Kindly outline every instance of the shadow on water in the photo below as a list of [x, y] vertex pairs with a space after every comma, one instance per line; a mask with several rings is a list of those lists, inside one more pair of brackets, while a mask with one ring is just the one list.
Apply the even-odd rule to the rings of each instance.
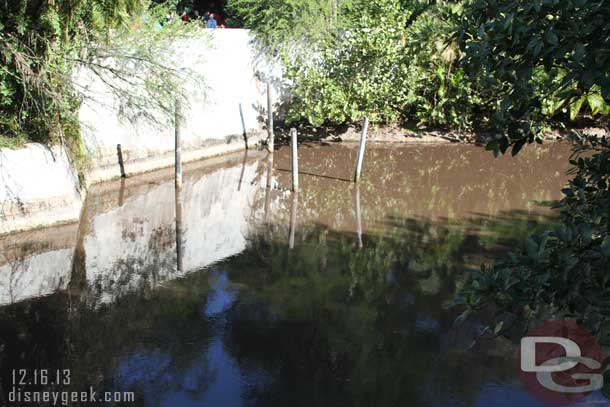
[[[517, 212], [494, 217], [476, 217], [458, 225], [450, 220], [387, 219], [387, 226], [396, 232], [389, 235], [363, 234], [360, 249], [357, 233], [336, 232], [323, 225], [301, 225], [291, 236], [294, 246], [291, 251], [284, 226], [267, 228], [251, 235], [243, 253], [210, 267], [207, 273], [193, 273], [155, 289], [143, 285], [110, 303], [92, 307], [98, 300], [67, 290], [43, 299], [31, 300], [0, 309], [3, 383], [10, 382], [10, 366], [29, 367], [70, 368], [75, 390], [93, 386], [98, 389], [135, 391], [141, 405], [244, 405], [398, 405], [473, 405], [481, 387], [511, 383], [513, 363], [500, 352], [478, 355], [465, 351], [478, 327], [476, 322], [458, 331], [452, 325], [456, 313], [446, 307], [470, 264], [493, 250], [497, 243], [509, 244], [534, 226], [530, 215]], [[505, 230], [514, 231], [510, 238]]]
[[[392, 219], [392, 224], [400, 225], [401, 233], [391, 236], [363, 235], [363, 247], [359, 249], [357, 234], [333, 232], [323, 225], [309, 226], [299, 231], [293, 250], [286, 246], [284, 234], [266, 232], [253, 238], [248, 249], [233, 261], [222, 265], [231, 280], [240, 287], [240, 300], [229, 310], [230, 330], [225, 337], [225, 345], [243, 366], [262, 366], [273, 374], [273, 386], [251, 389], [247, 397], [257, 405], [473, 405], [481, 387], [489, 383], [511, 383], [513, 362], [496, 350], [478, 355], [465, 351], [483, 321], [457, 330], [452, 327], [456, 312], [446, 308], [453, 294], [464, 277], [463, 271], [474, 259], [478, 259], [489, 243], [480, 240], [477, 232], [479, 219], [458, 228], [443, 221], [431, 222], [413, 219]], [[504, 219], [484, 219], [498, 228], [518, 230], [529, 220], [506, 213]], [[488, 238], [498, 238], [491, 229]]]
[[[52, 251], [61, 280], [49, 280], [51, 289], [16, 295], [0, 311], [0, 404], [6, 404], [14, 368], [71, 369], [71, 384], [67, 390], [134, 391], [137, 406], [246, 405], [271, 406], [371, 406], [486, 406], [539, 405], [516, 385], [512, 342], [497, 340], [474, 350], [467, 350], [486, 320], [472, 320], [458, 328], [452, 324], [458, 311], [447, 307], [472, 268], [509, 248], [533, 230], [553, 221], [548, 210], [528, 205], [532, 200], [551, 201], [557, 197], [564, 178], [554, 176], [562, 150], [528, 158], [520, 167], [508, 161], [498, 166], [498, 175], [488, 175], [489, 163], [475, 149], [459, 148], [444, 158], [426, 148], [408, 150], [410, 161], [404, 162], [404, 150], [371, 149], [370, 155], [386, 167], [365, 167], [365, 177], [359, 187], [329, 178], [306, 177], [298, 195], [277, 188], [290, 183], [289, 175], [272, 169], [288, 162], [290, 155], [279, 152], [263, 161], [255, 154], [200, 172], [186, 172], [183, 191], [175, 191], [171, 181], [150, 174], [137, 183], [102, 187], [90, 194], [79, 230], [68, 229], [65, 243], [52, 239], [39, 245]], [[313, 173], [344, 175], [351, 172], [354, 149], [304, 150], [302, 164]], [[7, 265], [19, 265], [23, 277], [40, 268], [22, 246], [6, 253]], [[11, 293], [22, 289], [12, 278]], [[530, 177], [538, 169], [545, 182]], [[70, 240], [75, 249], [64, 259]]]
[[[313, 177], [330, 179], [331, 180], [343, 181], [352, 183], [354, 181], [346, 178], [342, 178], [330, 176], [329, 175], [317, 174], [309, 172], [299, 170], [299, 174], [301, 175], [305, 175]], [[277, 168], [276, 171], [278, 171], [292, 173], [292, 170], [285, 169], [281, 168]]]

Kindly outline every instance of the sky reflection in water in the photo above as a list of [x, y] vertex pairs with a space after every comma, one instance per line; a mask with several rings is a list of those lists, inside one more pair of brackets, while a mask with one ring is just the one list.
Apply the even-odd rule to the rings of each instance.
[[[349, 406], [477, 406], [540, 405], [522, 390], [515, 377], [514, 344], [502, 339], [467, 350], [485, 320], [471, 320], [458, 329], [452, 327], [457, 311], [446, 308], [464, 277], [464, 271], [500, 253], [541, 224], [549, 222], [549, 211], [542, 203], [559, 198], [570, 149], [558, 144], [525, 150], [520, 157], [496, 159], [474, 146], [371, 146], [365, 160], [364, 177], [358, 189], [350, 181], [356, 149], [348, 146], [301, 145], [301, 191], [295, 199], [290, 192], [289, 151], [285, 148], [276, 153], [272, 172], [263, 154], [191, 166], [186, 173], [180, 231], [184, 266], [177, 269], [175, 199], [171, 174], [163, 172], [100, 186], [90, 193], [81, 224], [0, 241], [5, 253], [0, 259], [0, 291], [1, 375], [4, 391], [10, 386], [10, 370], [17, 368], [71, 368], [73, 388], [136, 391], [136, 406], [311, 406], [316, 405]], [[287, 248], [292, 222], [295, 238], [294, 250]], [[602, 401], [597, 394], [587, 402]], [[48, 267], [41, 272], [42, 258]]]

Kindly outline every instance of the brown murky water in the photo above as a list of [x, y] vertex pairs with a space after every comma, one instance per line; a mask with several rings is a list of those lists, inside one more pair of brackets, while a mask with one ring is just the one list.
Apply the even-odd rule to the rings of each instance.
[[[500, 215], [513, 211], [524, 211], [530, 213], [545, 213], [542, 204], [561, 198], [560, 190], [567, 180], [566, 172], [570, 149], [566, 144], [554, 144], [538, 148], [532, 148], [517, 157], [504, 156], [496, 159], [481, 148], [465, 145], [417, 145], [401, 147], [377, 145], [367, 151], [363, 171], [363, 177], [358, 188], [352, 183], [357, 146], [336, 146], [332, 148], [313, 145], [301, 145], [299, 150], [300, 168], [300, 180], [299, 214], [305, 223], [320, 222], [334, 229], [354, 230], [355, 195], [359, 191], [364, 230], [383, 226], [385, 221], [396, 218], [459, 219]], [[291, 188], [291, 166], [289, 149], [284, 149], [274, 159], [275, 188], [287, 190]]]
[[[276, 151], [272, 169], [266, 153], [254, 152], [187, 166], [178, 219], [171, 170], [95, 186], [89, 194], [80, 224], [0, 238], [0, 376], [2, 383], [1, 403], [8, 403], [13, 369], [69, 369], [72, 378], [64, 390], [133, 391], [136, 402], [123, 404], [149, 406], [340, 405], [489, 406], [538, 405], [515, 380], [512, 344], [500, 341], [470, 350], [469, 345], [484, 322], [474, 319], [458, 329], [452, 325], [458, 311], [447, 307], [465, 277], [467, 269], [512, 247], [535, 228], [553, 220], [547, 203], [557, 199], [565, 182], [569, 150], [563, 143], [527, 148], [517, 157], [495, 158], [480, 148], [466, 145], [368, 146], [361, 184], [352, 183], [357, 146], [302, 144], [299, 151], [301, 192], [291, 193], [290, 152], [286, 147]], [[27, 384], [20, 391], [38, 391], [46, 386]]]

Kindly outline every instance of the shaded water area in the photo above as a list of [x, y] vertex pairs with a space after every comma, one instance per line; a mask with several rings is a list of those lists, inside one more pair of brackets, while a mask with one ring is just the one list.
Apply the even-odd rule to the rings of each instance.
[[[0, 371], [3, 405], [8, 404], [13, 369], [70, 369], [70, 384], [54, 390], [134, 391], [136, 400], [129, 406], [487, 406], [540, 405], [517, 384], [513, 344], [502, 339], [469, 348], [485, 321], [474, 319], [457, 328], [452, 325], [460, 310], [447, 308], [471, 268], [508, 250], [517, 240], [552, 220], [548, 203], [559, 198], [565, 180], [570, 147], [556, 143], [524, 150], [519, 157], [495, 159], [481, 148], [461, 145], [368, 146], [361, 183], [357, 188], [351, 181], [357, 146], [304, 144], [300, 146], [301, 190], [297, 196], [290, 191], [290, 149], [276, 151], [273, 162], [264, 153], [254, 152], [187, 166], [182, 194], [177, 201], [171, 171], [163, 171], [96, 186], [89, 193], [80, 223], [0, 238]], [[28, 385], [26, 390], [39, 390], [46, 386]]]

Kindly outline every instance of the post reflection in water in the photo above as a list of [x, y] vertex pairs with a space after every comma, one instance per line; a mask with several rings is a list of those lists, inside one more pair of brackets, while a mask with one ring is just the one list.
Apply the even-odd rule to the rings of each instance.
[[360, 203], [360, 188], [358, 183], [355, 184], [354, 198], [355, 202], [356, 228], [357, 239], [358, 247], [361, 248], [363, 247], [362, 234], [361, 210]]
[[185, 167], [183, 188], [176, 188], [170, 170], [91, 187], [80, 224], [0, 238], [0, 381], [0, 405], [6, 405], [13, 369], [71, 369], [73, 390], [134, 391], [137, 407], [333, 405], [368, 406], [538, 406], [517, 383], [514, 364], [515, 343], [499, 338], [476, 350], [467, 350], [486, 320], [474, 318], [457, 328], [453, 322], [460, 311], [446, 307], [468, 274], [463, 271], [492, 258], [552, 220], [546, 207], [537, 204], [559, 199], [570, 150], [558, 143], [525, 150], [519, 156], [498, 158], [473, 146], [368, 147], [366, 176], [359, 186], [339, 180], [350, 178], [357, 150], [352, 146], [302, 146], [299, 158], [304, 170], [298, 195], [272, 185], [291, 185], [291, 172], [273, 171], [273, 165], [288, 169], [292, 158], [287, 146], [265, 157], [255, 151]]
[[269, 209], [271, 197], [272, 181], [273, 171], [274, 157], [273, 152], [269, 152], [267, 156], [266, 165], [267, 174], [266, 175], [265, 189], [264, 208], [264, 218], [263, 220], [266, 225], [269, 219], [269, 213], [270, 209]]
[[289, 239], [289, 249], [294, 249], [295, 240], [295, 236], [297, 224], [298, 208], [298, 191], [291, 191], [291, 207], [290, 216]]
[[237, 191], [241, 191], [242, 184], [246, 168], [246, 165], [248, 157], [248, 150], [247, 148], [244, 152], [241, 169], [241, 172], [238, 184]]
[[177, 269], [179, 275], [182, 275], [184, 272], [183, 255], [183, 212], [182, 191], [182, 187], [176, 184], [175, 189], [175, 219], [176, 247]]
[[120, 185], [119, 194], [118, 205], [121, 206], [122, 206], [124, 202], [125, 190], [126, 177], [121, 177], [120, 180]]

